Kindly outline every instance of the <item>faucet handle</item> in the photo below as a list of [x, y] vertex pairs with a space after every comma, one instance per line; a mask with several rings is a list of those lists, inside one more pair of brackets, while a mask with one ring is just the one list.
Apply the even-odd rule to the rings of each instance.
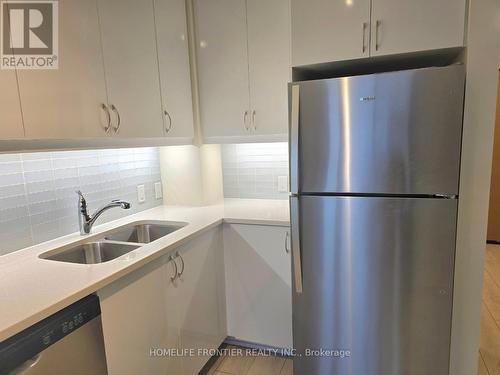
[[79, 196], [79, 201], [80, 199], [81, 204], [86, 206], [86, 200], [83, 194], [80, 190], [77, 190], [76, 192]]
[[80, 190], [77, 190], [76, 193], [78, 194], [79, 198], [79, 207], [82, 212], [82, 213], [86, 215], [86, 211], [87, 207], [86, 200], [83, 194]]
[[83, 194], [80, 190], [77, 190], [76, 193], [77, 193], [79, 197], [78, 206], [78, 210], [81, 216], [78, 217], [81, 219], [82, 215], [86, 221], [90, 220], [91, 219], [89, 215], [88, 216], [87, 205], [86, 200]]

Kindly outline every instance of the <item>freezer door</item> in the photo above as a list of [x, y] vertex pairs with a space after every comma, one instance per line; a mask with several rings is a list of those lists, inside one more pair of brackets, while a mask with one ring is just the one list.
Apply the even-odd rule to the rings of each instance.
[[457, 200], [437, 199], [339, 197], [299, 197], [300, 218], [292, 217], [292, 225], [299, 224], [300, 236], [302, 291], [293, 291], [293, 329], [294, 345], [298, 355], [294, 359], [294, 375], [448, 375], [451, 322]]
[[[298, 140], [291, 139], [291, 162], [298, 156], [298, 163], [290, 163], [292, 177], [296, 171], [299, 177], [298, 190], [304, 192], [415, 194], [458, 194], [459, 167], [461, 140], [465, 68], [459, 64], [451, 67], [423, 69], [290, 84], [290, 135], [298, 134]], [[294, 86], [299, 86], [300, 94], [293, 100], [292, 91]], [[299, 104], [298, 113], [291, 110]], [[293, 129], [296, 123], [300, 129]]]

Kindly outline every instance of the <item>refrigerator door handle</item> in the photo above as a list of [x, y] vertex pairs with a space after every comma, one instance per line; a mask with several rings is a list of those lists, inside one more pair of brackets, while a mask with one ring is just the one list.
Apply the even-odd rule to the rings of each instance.
[[292, 246], [293, 268], [294, 277], [295, 285], [295, 290], [297, 294], [301, 294], [303, 290], [302, 268], [301, 259], [300, 236], [299, 197], [295, 196], [291, 196], [290, 199], [291, 228], [291, 242]]
[[290, 131], [290, 192], [293, 194], [297, 194], [299, 189], [299, 111], [300, 89], [300, 85], [293, 85], [291, 88]]

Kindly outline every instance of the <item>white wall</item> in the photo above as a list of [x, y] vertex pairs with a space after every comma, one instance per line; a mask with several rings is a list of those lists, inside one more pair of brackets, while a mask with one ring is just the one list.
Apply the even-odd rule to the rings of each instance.
[[454, 308], [452, 328], [451, 363], [450, 375], [473, 375], [477, 373], [478, 353], [480, 329], [480, 313], [487, 221], [496, 102], [496, 97], [500, 56], [500, 0], [470, 0], [470, 6], [468, 38], [467, 79], [461, 173], [454, 297]]
[[164, 203], [170, 205], [193, 205], [198, 206], [202, 205], [213, 204], [223, 200], [222, 175], [221, 166], [220, 145], [210, 145], [196, 146], [188, 145], [186, 146], [172, 146], [160, 148], [161, 172], [164, 196]]

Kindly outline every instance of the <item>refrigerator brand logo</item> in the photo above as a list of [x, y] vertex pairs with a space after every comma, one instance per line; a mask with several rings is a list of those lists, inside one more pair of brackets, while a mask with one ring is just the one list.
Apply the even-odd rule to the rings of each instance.
[[1, 31], [1, 43], [0, 68], [5, 69], [58, 69], [58, 1], [39, 1], [1, 0], [1, 13], [0, 17], [2, 26]]
[[360, 101], [364, 102], [365, 101], [373, 101], [377, 98], [374, 96], [368, 96], [366, 97], [362, 97], [361, 96]]

